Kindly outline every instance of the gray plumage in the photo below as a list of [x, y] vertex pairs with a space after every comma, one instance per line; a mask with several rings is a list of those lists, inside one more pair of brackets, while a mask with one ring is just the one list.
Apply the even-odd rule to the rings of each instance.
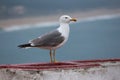
[[64, 41], [64, 38], [58, 30], [53, 30], [55, 31], [50, 32], [39, 37], [30, 41], [30, 43], [26, 44], [19, 45], [19, 47], [23, 48], [26, 47], [44, 47], [42, 48], [46, 47], [44, 48], [49, 47], [54, 47], [58, 45]]
[[50, 61], [55, 63], [56, 62], [55, 55], [56, 53], [56, 49], [61, 47], [61, 46], [65, 44], [68, 39], [69, 35], [69, 23], [72, 21], [76, 21], [76, 19], [75, 18], [71, 18], [71, 17], [67, 15], [64, 15], [59, 18], [60, 25], [57, 29], [53, 31], [43, 35], [35, 39], [29, 41], [29, 43], [20, 45], [18, 47], [22, 48], [31, 47], [36, 47], [50, 50], [49, 55], [50, 53]]

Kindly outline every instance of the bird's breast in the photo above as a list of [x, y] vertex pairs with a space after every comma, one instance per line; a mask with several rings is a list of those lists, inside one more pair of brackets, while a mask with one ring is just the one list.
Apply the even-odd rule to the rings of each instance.
[[69, 30], [69, 25], [63, 25], [59, 27], [58, 30], [61, 34], [63, 36], [67, 39], [69, 37], [69, 33], [70, 29]]

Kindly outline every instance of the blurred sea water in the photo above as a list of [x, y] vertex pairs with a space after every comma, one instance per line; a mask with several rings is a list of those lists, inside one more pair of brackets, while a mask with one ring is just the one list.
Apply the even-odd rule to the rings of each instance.
[[[70, 24], [71, 31], [70, 34], [68, 42], [62, 47], [61, 48], [57, 50], [56, 59], [57, 57], [58, 61], [72, 60], [82, 60], [97, 59], [116, 58], [120, 58], [120, 17], [118, 16], [119, 17], [114, 17], [105, 19], [104, 17], [100, 19], [92, 20], [88, 19], [90, 20], [79, 21], [79, 22], [74, 24]], [[39, 37], [40, 35], [50, 31], [57, 28], [58, 24], [54, 23], [56, 24], [46, 25], [42, 25], [43, 27], [27, 28], [20, 30], [7, 31], [3, 30], [0, 31], [0, 64], [22, 63], [41, 62], [48, 62], [49, 60], [49, 50], [45, 50], [36, 48], [24, 49], [20, 49], [17, 47], [19, 44], [26, 43], [30, 40], [34, 38]]]

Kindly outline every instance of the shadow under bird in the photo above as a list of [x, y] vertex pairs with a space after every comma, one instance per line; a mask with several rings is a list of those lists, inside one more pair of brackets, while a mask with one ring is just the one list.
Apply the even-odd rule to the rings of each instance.
[[72, 21], [76, 22], [77, 20], [74, 18], [69, 17], [71, 16], [66, 15], [62, 15], [59, 19], [60, 26], [56, 29], [52, 31], [42, 35], [39, 37], [35, 39], [29, 41], [28, 43], [19, 45], [18, 47], [23, 48], [33, 47], [46, 49], [50, 50], [50, 58], [51, 62], [56, 62], [55, 56], [56, 52], [55, 52], [57, 48], [59, 48], [66, 43], [67, 39], [68, 40], [70, 28], [69, 30], [69, 23]]

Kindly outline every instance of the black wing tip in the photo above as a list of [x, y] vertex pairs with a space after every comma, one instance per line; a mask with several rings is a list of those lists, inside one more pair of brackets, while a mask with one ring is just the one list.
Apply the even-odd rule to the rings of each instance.
[[17, 47], [21, 48], [25, 48], [21, 45], [18, 45]]
[[18, 45], [19, 48], [22, 48], [31, 47], [31, 44], [30, 43], [26, 44]]

